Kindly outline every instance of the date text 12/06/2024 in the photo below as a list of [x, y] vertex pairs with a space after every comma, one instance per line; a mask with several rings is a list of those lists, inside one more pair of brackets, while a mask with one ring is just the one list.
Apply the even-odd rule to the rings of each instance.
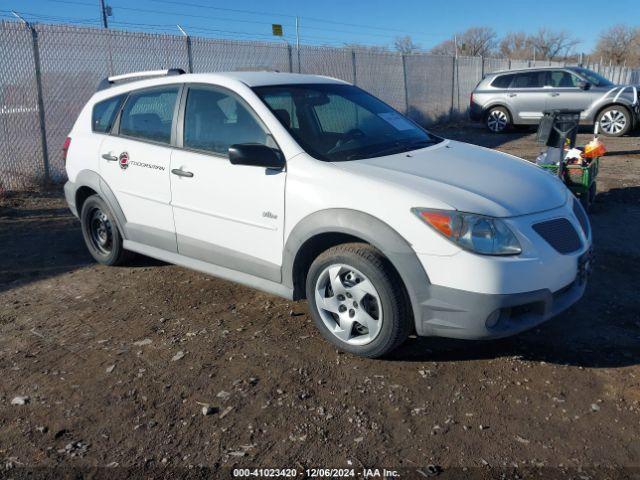
[[309, 468], [299, 471], [297, 469], [289, 468], [276, 469], [274, 468], [246, 468], [244, 469], [234, 469], [232, 473], [234, 478], [275, 478], [279, 477], [288, 478], [293, 478], [299, 475], [308, 478], [401, 478], [399, 471], [384, 469], [375, 468], [363, 468], [359, 470], [352, 468], [341, 469], [325, 468]]

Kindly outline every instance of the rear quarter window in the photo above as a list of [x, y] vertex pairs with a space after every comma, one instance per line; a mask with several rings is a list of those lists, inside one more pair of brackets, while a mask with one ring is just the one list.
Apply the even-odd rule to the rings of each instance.
[[99, 133], [105, 133], [110, 131], [118, 111], [119, 111], [121, 105], [126, 96], [124, 95], [120, 95], [99, 102], [94, 105], [92, 113], [92, 131]]
[[508, 74], [506, 75], [502, 75], [498, 76], [492, 81], [491, 86], [497, 88], [508, 88], [510, 85], [513, 79], [514, 75], [512, 74]]

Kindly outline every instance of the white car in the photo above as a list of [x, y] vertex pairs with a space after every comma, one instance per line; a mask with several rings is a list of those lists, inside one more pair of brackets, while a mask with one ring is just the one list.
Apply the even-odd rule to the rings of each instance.
[[[435, 136], [373, 96], [346, 82], [326, 77], [272, 72], [188, 74], [172, 69], [106, 79], [81, 112], [65, 144], [67, 181], [64, 192], [72, 212], [79, 216], [88, 249], [97, 261], [108, 266], [123, 263], [131, 251], [218, 276], [290, 299], [305, 299], [321, 335], [343, 350], [367, 357], [380, 357], [401, 344], [409, 334], [475, 339], [504, 337], [532, 328], [569, 307], [583, 295], [591, 262], [591, 229], [585, 211], [560, 180], [526, 161], [513, 156]], [[155, 77], [116, 85], [117, 81], [146, 75]]]

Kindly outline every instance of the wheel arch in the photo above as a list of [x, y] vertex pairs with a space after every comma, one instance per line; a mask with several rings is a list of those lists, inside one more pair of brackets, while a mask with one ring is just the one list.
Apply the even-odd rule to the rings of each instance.
[[505, 109], [509, 115], [509, 119], [512, 124], [514, 123], [514, 116], [511, 110], [506, 104], [506, 103], [497, 102], [492, 104], [485, 106], [482, 114], [483, 121], [486, 121], [487, 116], [490, 110], [494, 108], [500, 107]]
[[125, 238], [125, 232], [126, 218], [112, 190], [102, 178], [99, 174], [91, 170], [82, 170], [77, 175], [74, 182], [67, 182], [72, 185], [64, 189], [70, 188], [74, 190], [73, 194], [73, 198], [75, 202], [74, 206], [79, 217], [81, 213], [82, 205], [91, 194], [98, 194], [107, 205], [110, 210], [122, 237]]
[[403, 287], [410, 303], [414, 318], [420, 318], [420, 300], [428, 294], [429, 278], [411, 245], [396, 231], [382, 220], [363, 212], [347, 209], [328, 209], [311, 214], [300, 221], [290, 233], [285, 244], [282, 271], [284, 284], [293, 289], [294, 300], [306, 297], [305, 286], [308, 268], [316, 257], [328, 248], [342, 243], [359, 242], [367, 243], [380, 251], [390, 263], [403, 283]]

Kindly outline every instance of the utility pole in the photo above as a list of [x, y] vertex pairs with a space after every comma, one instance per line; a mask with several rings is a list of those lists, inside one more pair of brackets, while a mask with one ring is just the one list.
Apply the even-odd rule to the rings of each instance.
[[104, 0], [98, 0], [100, 1], [101, 15], [104, 29], [109, 29], [108, 25], [108, 21], [107, 19], [108, 15], [108, 11]]

